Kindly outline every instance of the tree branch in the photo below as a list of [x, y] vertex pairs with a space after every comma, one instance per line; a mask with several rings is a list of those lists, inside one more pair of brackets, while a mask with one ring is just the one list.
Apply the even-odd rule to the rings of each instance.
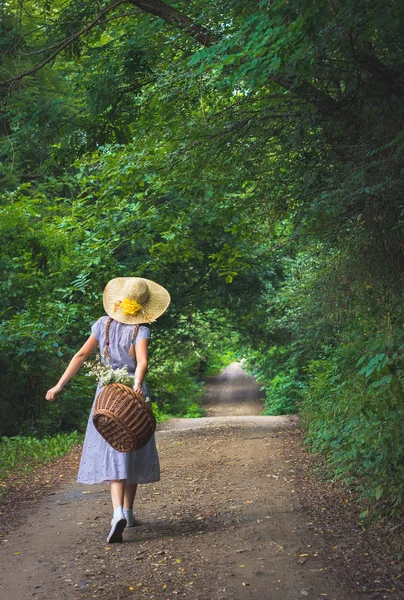
[[83, 28], [67, 38], [66, 38], [60, 42], [56, 50], [40, 63], [34, 67], [5, 81], [1, 82], [1, 85], [12, 84], [26, 77], [35, 73], [51, 61], [65, 48], [80, 37], [89, 31], [108, 13], [118, 7], [118, 6], [127, 2], [127, 0], [119, 0], [103, 8], [94, 20], [89, 23]]
[[[7, 80], [3, 81], [0, 85], [13, 84], [25, 77], [35, 73], [56, 58], [61, 51], [93, 28], [110, 12], [123, 4], [131, 4], [143, 11], [158, 17], [180, 29], [204, 46], [210, 46], [217, 40], [211, 31], [195, 23], [192, 19], [161, 0], [118, 0], [102, 8], [98, 15], [83, 28], [57, 44], [55, 50], [38, 65]], [[338, 107], [338, 103], [329, 95], [307, 82], [296, 85], [293, 79], [289, 79], [275, 74], [270, 74], [271, 80], [304, 100], [326, 107], [328, 111], [334, 112]]]
[[37, 72], [57, 57], [60, 52], [72, 43], [95, 27], [103, 18], [107, 14], [123, 4], [131, 4], [143, 11], [152, 14], [177, 27], [185, 32], [203, 45], [211, 45], [213, 38], [212, 34], [205, 28], [194, 23], [190, 18], [164, 2], [160, 0], [119, 0], [104, 7], [95, 18], [84, 27], [75, 33], [50, 47], [55, 49], [51, 54], [36, 66], [7, 80], [0, 82], [0, 85], [12, 84], [24, 78]]
[[187, 33], [202, 45], [207, 46], [211, 45], [214, 41], [212, 33], [204, 27], [197, 24], [190, 18], [171, 6], [161, 0], [127, 0], [132, 4], [144, 11], [161, 18], [165, 21], [183, 30]]
[[403, 71], [398, 68], [390, 67], [381, 62], [377, 57], [364, 51], [360, 51], [358, 54], [358, 61], [361, 68], [365, 69], [373, 75], [384, 81], [385, 84], [388, 89], [397, 91], [402, 90], [404, 81]]
[[271, 74], [270, 79], [285, 89], [305, 100], [314, 104], [326, 106], [328, 110], [335, 111], [339, 108], [338, 102], [326, 93], [318, 89], [307, 81], [297, 85], [293, 79], [283, 77], [276, 74]]

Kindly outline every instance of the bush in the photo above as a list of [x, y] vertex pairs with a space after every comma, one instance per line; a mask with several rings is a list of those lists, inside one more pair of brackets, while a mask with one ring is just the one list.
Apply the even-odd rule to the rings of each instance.
[[[364, 506], [363, 517], [373, 514], [385, 514], [396, 517], [401, 513], [404, 497], [404, 406], [402, 402], [403, 390], [401, 372], [397, 367], [394, 349], [383, 365], [378, 352], [368, 360], [359, 362], [366, 365], [360, 369], [355, 368], [361, 348], [351, 341], [336, 349], [326, 358], [312, 362], [308, 367], [309, 381], [305, 388], [301, 407], [302, 415], [307, 431], [306, 442], [311, 451], [322, 455], [330, 478], [341, 480], [360, 491], [360, 500]], [[387, 376], [386, 369], [390, 372]]]
[[263, 415], [274, 415], [293, 414], [297, 412], [297, 405], [300, 398], [303, 387], [303, 383], [298, 380], [296, 371], [292, 370], [289, 372], [280, 371], [278, 375], [273, 378], [265, 387], [266, 396], [264, 402], [265, 405]]

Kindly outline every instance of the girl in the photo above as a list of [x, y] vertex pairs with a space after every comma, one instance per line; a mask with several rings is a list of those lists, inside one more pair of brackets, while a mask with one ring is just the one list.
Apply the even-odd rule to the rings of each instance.
[[[119, 277], [111, 280], [104, 289], [103, 303], [107, 316], [102, 316], [92, 327], [90, 336], [82, 347], [74, 356], [57, 384], [46, 393], [47, 401], [53, 401], [66, 384], [78, 371], [91, 354], [99, 347], [104, 358], [114, 369], [126, 366], [129, 375], [134, 376], [134, 390], [147, 398], [148, 392], [144, 379], [148, 364], [148, 348], [150, 337], [150, 328], [142, 323], [154, 322], [169, 306], [170, 296], [165, 288], [148, 279], [133, 277]], [[125, 527], [134, 525], [134, 517], [133, 506], [138, 484], [154, 482], [160, 479], [159, 460], [154, 435], [146, 446], [137, 451], [122, 453], [111, 447], [95, 429], [92, 419], [94, 407], [93, 403], [88, 422], [78, 476], [78, 483], [94, 484], [109, 480], [113, 510], [110, 533], [107, 538], [108, 543], [123, 542], [122, 534]], [[98, 384], [95, 398], [103, 387]]]

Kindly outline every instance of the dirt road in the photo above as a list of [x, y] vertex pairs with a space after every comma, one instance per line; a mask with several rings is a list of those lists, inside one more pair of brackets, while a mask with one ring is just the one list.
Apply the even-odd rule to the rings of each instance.
[[78, 486], [74, 481], [75, 473], [64, 474], [68, 479], [59, 491], [34, 504], [21, 518], [18, 526], [9, 530], [0, 548], [1, 600], [64, 600], [97, 598], [103, 600], [144, 600], [170, 598], [186, 598], [190, 600], [302, 600], [348, 600], [356, 598], [349, 584], [335, 570], [319, 537], [309, 526], [307, 513], [301, 508], [294, 489], [295, 473], [293, 464], [283, 458], [281, 448], [289, 428], [295, 427], [295, 417], [261, 417], [257, 415], [260, 399], [258, 386], [233, 367], [216, 382], [210, 382], [207, 409], [211, 416], [201, 419], [175, 419], [160, 427], [157, 437], [163, 476], [159, 483], [141, 487], [137, 502], [137, 516], [141, 525], [125, 531], [125, 543], [108, 546], [105, 541], [111, 516], [109, 493], [106, 486]]
[[262, 403], [259, 385], [251, 378], [247, 376], [238, 363], [232, 363], [217, 377], [210, 379], [206, 384], [205, 408], [210, 417], [222, 416], [244, 416], [259, 415], [262, 411]]

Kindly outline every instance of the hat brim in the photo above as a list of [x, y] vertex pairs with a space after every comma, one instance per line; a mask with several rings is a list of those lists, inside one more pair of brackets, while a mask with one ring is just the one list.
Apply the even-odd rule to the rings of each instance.
[[[142, 278], [118, 277], [109, 281], [104, 290], [103, 295], [103, 305], [106, 313], [116, 321], [127, 324], [137, 324], [153, 322], [167, 310], [171, 300], [169, 292], [162, 286], [148, 279]], [[131, 279], [142, 279], [147, 283], [150, 295], [147, 301], [142, 305], [142, 309], [135, 315], [125, 315], [120, 307], [116, 307], [116, 302], [124, 300], [123, 295], [124, 287], [127, 286]]]

